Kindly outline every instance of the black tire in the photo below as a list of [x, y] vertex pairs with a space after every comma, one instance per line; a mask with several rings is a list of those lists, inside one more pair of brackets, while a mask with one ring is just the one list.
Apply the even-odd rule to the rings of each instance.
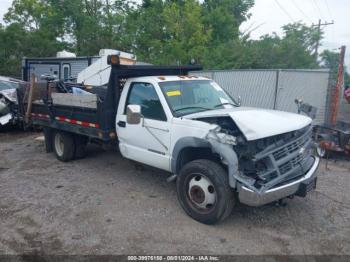
[[75, 149], [75, 144], [74, 137], [72, 134], [65, 132], [58, 131], [54, 133], [53, 138], [53, 148], [56, 156], [60, 161], [67, 162], [73, 159], [74, 159]]
[[[227, 172], [218, 164], [209, 160], [202, 159], [200, 160], [195, 160], [186, 164], [181, 170], [177, 178], [177, 193], [178, 199], [182, 207], [189, 216], [198, 221], [205, 224], [214, 224], [222, 221], [230, 215], [235, 204], [235, 196], [233, 191], [229, 184]], [[194, 192], [196, 186], [189, 187], [193, 180], [193, 179], [197, 180], [198, 174], [208, 182], [215, 188], [210, 190], [215, 192], [215, 203], [208, 205], [208, 208], [200, 209], [197, 205], [193, 195], [189, 196]]]
[[75, 149], [74, 158], [77, 159], [81, 159], [85, 157], [86, 155], [86, 148], [88, 141], [88, 137], [83, 136], [79, 135], [76, 135], [75, 138]]

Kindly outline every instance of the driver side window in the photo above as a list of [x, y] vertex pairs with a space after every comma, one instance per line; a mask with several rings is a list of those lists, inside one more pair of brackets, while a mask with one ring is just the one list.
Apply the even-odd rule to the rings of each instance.
[[142, 114], [146, 119], [150, 119], [162, 121], [167, 121], [167, 119], [161, 103], [155, 89], [153, 85], [148, 83], [132, 83], [129, 92], [124, 113], [126, 112], [126, 107], [129, 105], [140, 105]]

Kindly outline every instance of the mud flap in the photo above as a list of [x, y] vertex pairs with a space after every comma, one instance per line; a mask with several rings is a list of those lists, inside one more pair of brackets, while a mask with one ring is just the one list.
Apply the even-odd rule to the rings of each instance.
[[50, 128], [45, 128], [43, 129], [45, 140], [45, 145], [46, 153], [50, 153], [53, 152], [53, 130]]
[[316, 177], [312, 179], [301, 183], [298, 190], [295, 195], [301, 197], [306, 197], [307, 194], [311, 191], [315, 189], [316, 189], [317, 179], [317, 177]]

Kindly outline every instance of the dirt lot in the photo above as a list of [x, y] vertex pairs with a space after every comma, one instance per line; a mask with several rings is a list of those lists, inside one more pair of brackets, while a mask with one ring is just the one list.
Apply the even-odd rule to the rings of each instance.
[[130, 162], [124, 159], [116, 152], [106, 152], [94, 146], [90, 147], [88, 158], [70, 163], [60, 163], [54, 155], [45, 153], [43, 142], [34, 139], [41, 133], [30, 133], [12, 132], [0, 134], [0, 254], [11, 254], [40, 252], [49, 254], [217, 254], [350, 254], [350, 161], [331, 161], [327, 171], [323, 162], [319, 170], [318, 188], [305, 199], [297, 198], [287, 201], [288, 205], [284, 207], [270, 205], [259, 208], [238, 206], [228, 220], [216, 226], [208, 226], [198, 223], [190, 218], [183, 212], [176, 199], [175, 184], [166, 182], [167, 175], [151, 170], [139, 170]]

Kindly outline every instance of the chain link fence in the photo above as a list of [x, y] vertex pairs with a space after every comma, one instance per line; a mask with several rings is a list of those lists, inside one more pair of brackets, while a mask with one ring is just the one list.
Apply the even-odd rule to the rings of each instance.
[[208, 77], [214, 80], [219, 84], [233, 97], [241, 96], [242, 100], [242, 106], [256, 107], [269, 109], [273, 109], [297, 113], [297, 107], [294, 101], [296, 98], [301, 99], [305, 102], [310, 104], [318, 109], [315, 122], [319, 124], [329, 121], [329, 111], [331, 98], [330, 93], [331, 93], [330, 76], [329, 70], [289, 70], [281, 69], [279, 70], [213, 70], [209, 71], [193, 72], [194, 75]]

